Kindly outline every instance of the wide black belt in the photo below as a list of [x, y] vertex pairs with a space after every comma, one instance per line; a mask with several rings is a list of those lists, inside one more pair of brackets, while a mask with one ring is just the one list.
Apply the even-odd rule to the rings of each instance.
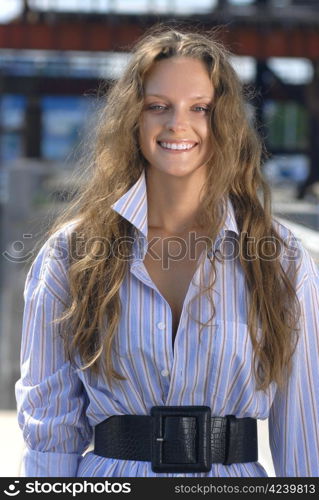
[[151, 408], [151, 416], [137, 415], [125, 415], [113, 416], [98, 424], [95, 428], [95, 442], [94, 453], [104, 457], [126, 460], [151, 461], [153, 472], [206, 472], [210, 470], [212, 463], [220, 463], [227, 465], [235, 463], [254, 462], [258, 460], [257, 432], [257, 420], [252, 418], [237, 418], [231, 414], [224, 417], [211, 417], [211, 409], [206, 406], [159, 406]]

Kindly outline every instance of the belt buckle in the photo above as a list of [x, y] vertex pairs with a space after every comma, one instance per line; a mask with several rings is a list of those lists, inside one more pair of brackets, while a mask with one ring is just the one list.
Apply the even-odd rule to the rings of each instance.
[[[207, 406], [155, 406], [151, 408], [151, 416], [153, 417], [151, 463], [153, 472], [208, 472], [211, 468], [211, 409]], [[195, 454], [194, 460], [190, 462], [176, 463], [169, 463], [164, 461], [165, 447], [167, 440], [167, 434], [164, 420], [168, 417], [192, 417], [196, 419]]]

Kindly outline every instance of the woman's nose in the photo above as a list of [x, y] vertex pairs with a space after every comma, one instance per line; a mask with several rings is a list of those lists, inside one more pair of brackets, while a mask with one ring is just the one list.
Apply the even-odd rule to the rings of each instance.
[[168, 119], [167, 124], [168, 129], [175, 131], [180, 130], [184, 130], [187, 128], [188, 124], [188, 119], [187, 115], [185, 111], [180, 109], [174, 109], [176, 110], [172, 110]]

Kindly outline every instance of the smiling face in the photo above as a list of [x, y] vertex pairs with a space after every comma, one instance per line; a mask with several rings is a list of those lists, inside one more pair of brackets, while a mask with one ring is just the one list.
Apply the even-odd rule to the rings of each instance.
[[139, 124], [139, 141], [142, 152], [150, 167], [175, 176], [183, 176], [191, 174], [200, 169], [205, 169], [207, 161], [211, 155], [211, 148], [209, 118], [214, 92], [206, 67], [202, 61], [186, 57], [176, 57], [157, 61], [146, 77], [144, 88], [144, 105]]

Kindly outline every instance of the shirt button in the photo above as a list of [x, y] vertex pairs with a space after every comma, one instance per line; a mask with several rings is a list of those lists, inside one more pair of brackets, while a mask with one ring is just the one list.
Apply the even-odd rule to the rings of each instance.
[[166, 377], [167, 376], [169, 375], [169, 371], [167, 370], [162, 370], [161, 373], [161, 375]]
[[158, 321], [157, 326], [160, 330], [164, 330], [165, 328], [165, 323], [163, 322], [159, 322]]

